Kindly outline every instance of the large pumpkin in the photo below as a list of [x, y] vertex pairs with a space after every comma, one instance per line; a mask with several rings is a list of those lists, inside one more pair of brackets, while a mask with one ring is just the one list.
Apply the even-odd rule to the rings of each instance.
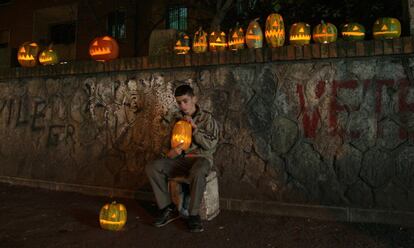
[[179, 120], [181, 121], [176, 122], [174, 126], [172, 131], [171, 142], [171, 147], [174, 148], [181, 144], [183, 144], [182, 149], [185, 150], [183, 151], [188, 150], [191, 145], [192, 139], [192, 127], [190, 123], [184, 120]]
[[350, 41], [357, 40], [364, 40], [365, 34], [365, 29], [361, 24], [357, 23], [348, 23], [350, 24], [345, 24], [342, 28], [342, 29], [341, 33], [345, 41], [346, 40]]
[[103, 229], [115, 231], [121, 230], [124, 225], [125, 225], [127, 218], [127, 212], [125, 206], [122, 204], [116, 203], [115, 201], [110, 204], [106, 204], [101, 208], [100, 213], [99, 222], [100, 220], [100, 225]]
[[258, 22], [257, 23], [258, 18], [250, 22], [246, 32], [246, 43], [249, 48], [261, 48], [263, 45], [263, 33], [261, 28]]
[[337, 38], [337, 29], [334, 24], [328, 23], [323, 22], [325, 21], [320, 21], [322, 22], [316, 26], [313, 30], [313, 40], [317, 43], [328, 43], [335, 42]]
[[193, 40], [193, 44], [192, 49], [194, 53], [202, 53], [207, 51], [207, 36], [206, 32], [203, 31], [201, 27], [200, 27], [198, 31], [195, 32]]
[[17, 59], [19, 63], [22, 67], [32, 67], [36, 66], [37, 62], [37, 58], [39, 50], [39, 47], [37, 43], [33, 42], [24, 42], [19, 48], [17, 54]]
[[211, 52], [223, 51], [225, 50], [227, 46], [226, 35], [223, 31], [218, 30], [211, 32], [211, 33], [209, 37], [209, 48]]
[[235, 51], [239, 50], [244, 49], [244, 45], [245, 41], [244, 32], [242, 28], [237, 24], [235, 28], [234, 29], [230, 29], [228, 37], [228, 41], [229, 49]]
[[309, 44], [311, 39], [311, 32], [310, 25], [306, 23], [300, 22], [298, 23], [294, 23], [291, 27], [289, 33], [289, 38], [290, 44], [295, 45], [301, 46], [307, 44]]
[[39, 62], [43, 65], [51, 65], [59, 63], [59, 59], [56, 51], [49, 47], [50, 48], [48, 48], [40, 53], [39, 58]]
[[267, 43], [269, 47], [279, 47], [284, 45], [285, 39], [285, 33], [284, 22], [282, 16], [278, 14], [274, 13], [268, 16], [266, 21], [265, 28], [265, 35]]
[[182, 32], [181, 31], [178, 35], [174, 48], [175, 53], [178, 54], [188, 54], [190, 49], [190, 41], [189, 37], [186, 33]]
[[376, 20], [373, 26], [373, 35], [374, 39], [391, 39], [400, 37], [401, 33], [401, 25], [398, 19], [394, 18], [390, 18], [386, 17], [388, 18], [380, 18]]
[[118, 57], [119, 53], [119, 48], [118, 44], [116, 40], [109, 36], [104, 36], [102, 37], [98, 37], [93, 40], [90, 44], [89, 49], [89, 53], [91, 57], [97, 61], [103, 61], [103, 62], [115, 59]]

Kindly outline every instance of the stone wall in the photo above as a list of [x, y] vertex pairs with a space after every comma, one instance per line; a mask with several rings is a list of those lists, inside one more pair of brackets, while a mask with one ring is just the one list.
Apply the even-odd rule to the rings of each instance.
[[[273, 55], [278, 51], [260, 50], [246, 50], [247, 58], [253, 53], [253, 61], [262, 58], [262, 62], [243, 61], [220, 64], [220, 58], [215, 64], [195, 65], [197, 56], [183, 57], [182, 67], [156, 68], [138, 68], [131, 65], [133, 58], [103, 65], [92, 62], [31, 69], [14, 69], [1, 71], [0, 79], [0, 176], [137, 190], [150, 190], [143, 168], [147, 162], [158, 156], [161, 142], [167, 131], [159, 119], [174, 107], [173, 88], [182, 83], [191, 84], [199, 95], [200, 105], [213, 113], [221, 128], [220, 143], [215, 156], [215, 168], [218, 172], [221, 197], [237, 199], [396, 210], [414, 211], [414, 89], [412, 72], [414, 59], [410, 53], [397, 55], [287, 61]], [[134, 61], [151, 61], [151, 58], [140, 58]], [[205, 57], [212, 58], [217, 55], [206, 54]]]

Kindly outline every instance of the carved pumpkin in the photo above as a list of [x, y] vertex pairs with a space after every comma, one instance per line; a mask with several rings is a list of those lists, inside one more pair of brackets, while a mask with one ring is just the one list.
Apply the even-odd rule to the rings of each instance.
[[361, 24], [355, 23], [350, 23], [344, 25], [341, 32], [344, 39], [345, 40], [351, 41], [356, 40], [364, 40], [365, 36], [365, 29]]
[[109, 36], [104, 36], [102, 37], [98, 37], [93, 40], [90, 44], [89, 49], [89, 53], [91, 57], [97, 61], [101, 61], [103, 62], [118, 58], [119, 52], [119, 48], [118, 44], [116, 40]]
[[380, 18], [375, 21], [375, 22], [373, 26], [373, 33], [374, 39], [391, 39], [400, 37], [401, 33], [401, 25], [398, 19], [394, 18]]
[[310, 25], [306, 23], [300, 22], [298, 23], [294, 23], [291, 27], [289, 33], [289, 38], [290, 44], [302, 46], [302, 45], [309, 44], [311, 39], [311, 32]]
[[228, 37], [228, 41], [229, 49], [235, 51], [239, 50], [244, 49], [244, 45], [245, 41], [244, 32], [242, 28], [237, 24], [235, 28], [234, 29], [230, 29]]
[[265, 35], [267, 43], [270, 47], [278, 47], [283, 46], [283, 45], [285, 41], [285, 33], [284, 22], [282, 16], [278, 14], [274, 13], [275, 14], [270, 14], [267, 18], [265, 26]]
[[326, 23], [322, 20], [320, 25], [319, 23], [313, 30], [313, 40], [317, 43], [328, 43], [335, 42], [337, 38], [337, 29], [334, 25], [330, 23]]
[[217, 30], [212, 32], [211, 33], [209, 37], [209, 48], [211, 52], [223, 51], [226, 49], [227, 45], [226, 36], [225, 32]]
[[190, 123], [186, 121], [182, 120], [181, 120], [177, 122], [176, 122], [174, 126], [172, 131], [171, 142], [171, 147], [174, 148], [181, 144], [183, 144], [183, 151], [188, 150], [191, 145], [192, 139], [192, 127]]
[[249, 48], [261, 48], [263, 45], [263, 33], [261, 28], [258, 22], [257, 21], [259, 18], [256, 19], [250, 22], [246, 32], [246, 43]]
[[99, 219], [101, 228], [108, 230], [117, 231], [121, 230], [124, 225], [125, 225], [127, 218], [127, 212], [125, 206], [122, 204], [116, 203], [115, 201], [110, 204], [106, 204], [102, 207], [100, 211], [100, 215]]
[[17, 57], [19, 64], [23, 67], [32, 67], [36, 66], [37, 62], [37, 58], [39, 50], [39, 47], [37, 43], [33, 42], [24, 42], [19, 48], [17, 53]]
[[182, 32], [180, 32], [176, 41], [174, 48], [175, 53], [178, 54], [188, 54], [190, 49], [190, 41], [189, 37], [186, 33]]
[[59, 59], [57, 53], [53, 49], [49, 47], [49, 48], [41, 52], [39, 56], [39, 62], [43, 65], [51, 65], [59, 63]]
[[207, 51], [207, 36], [206, 32], [203, 31], [201, 27], [200, 27], [198, 31], [195, 32], [193, 40], [193, 47], [192, 45], [193, 52], [198, 53], [202, 53]]

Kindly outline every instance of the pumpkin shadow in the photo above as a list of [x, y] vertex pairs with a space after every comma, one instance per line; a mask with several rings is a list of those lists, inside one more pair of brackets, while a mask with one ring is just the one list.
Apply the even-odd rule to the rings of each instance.
[[80, 208], [73, 208], [71, 209], [70, 209], [68, 214], [73, 217], [76, 221], [84, 225], [88, 226], [92, 228], [100, 228], [99, 219], [99, 213], [90, 209]]

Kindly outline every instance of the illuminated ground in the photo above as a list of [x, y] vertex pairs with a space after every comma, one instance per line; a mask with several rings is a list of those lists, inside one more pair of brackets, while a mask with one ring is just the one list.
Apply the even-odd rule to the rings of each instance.
[[155, 208], [152, 203], [129, 200], [120, 200], [126, 205], [128, 212], [128, 220], [125, 230], [120, 232], [111, 232], [100, 229], [97, 219], [100, 208], [109, 198], [94, 197], [73, 193], [56, 192], [37, 189], [11, 186], [0, 184], [0, 247], [131, 247], [213, 247], [325, 247], [414, 247], [414, 228], [406, 228], [398, 226], [369, 224], [355, 224], [326, 222], [307, 219], [269, 216], [247, 213], [224, 211], [215, 219], [210, 222], [205, 223], [206, 232], [196, 234], [188, 233], [183, 221], [179, 220], [163, 228], [158, 229], [150, 225]]

